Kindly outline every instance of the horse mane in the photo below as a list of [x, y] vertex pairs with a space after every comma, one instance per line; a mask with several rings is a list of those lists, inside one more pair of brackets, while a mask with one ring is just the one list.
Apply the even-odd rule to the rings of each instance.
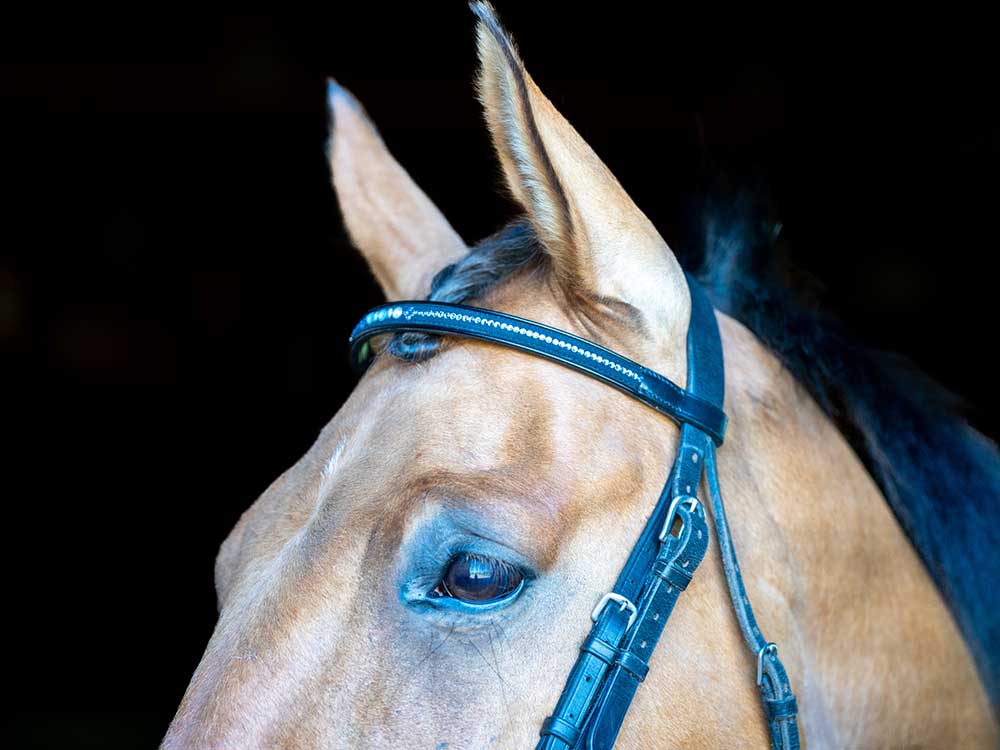
[[874, 479], [949, 606], [965, 638], [995, 709], [1000, 699], [1000, 600], [996, 588], [1000, 575], [1000, 456], [997, 445], [967, 424], [962, 401], [901, 356], [869, 347], [820, 306], [814, 285], [795, 272], [777, 245], [780, 224], [764, 218], [769, 211], [748, 192], [728, 202], [703, 198], [693, 214], [700, 218], [684, 262], [693, 269], [717, 308], [743, 323], [774, 353], [840, 430]]
[[[780, 360], [840, 430], [873, 477], [940, 590], [967, 641], [992, 701], [997, 705], [1000, 667], [1000, 604], [995, 590], [1000, 574], [1000, 456], [996, 444], [973, 429], [963, 417], [961, 401], [902, 357], [870, 348], [819, 305], [816, 285], [794, 270], [776, 242], [780, 229], [750, 192], [727, 201], [704, 198], [687, 213], [694, 218], [677, 256], [685, 268], [693, 269], [717, 308], [746, 325]], [[476, 299], [492, 286], [527, 267], [544, 263], [544, 252], [529, 222], [522, 216], [472, 247], [469, 254], [441, 271], [433, 280], [429, 300], [460, 303]], [[435, 355], [439, 340], [435, 336], [408, 333], [395, 335], [388, 346], [389, 354], [414, 362]]]

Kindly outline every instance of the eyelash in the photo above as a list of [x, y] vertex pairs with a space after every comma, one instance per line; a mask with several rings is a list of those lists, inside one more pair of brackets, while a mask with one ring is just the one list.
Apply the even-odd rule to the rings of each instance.
[[[432, 582], [426, 583], [420, 587], [424, 593], [421, 599], [421, 604], [427, 606], [443, 616], [466, 616], [479, 618], [486, 614], [504, 609], [515, 600], [521, 598], [528, 587], [529, 573], [518, 566], [503, 559], [465, 548], [456, 548], [449, 554], [441, 571], [435, 575]], [[433, 591], [442, 585], [445, 575], [450, 565], [460, 556], [467, 556], [473, 559], [493, 562], [499, 566], [505, 576], [520, 575], [521, 579], [518, 585], [509, 593], [498, 599], [480, 604], [471, 603], [448, 595], [434, 595]]]
[[444, 575], [453, 563], [460, 558], [465, 557], [472, 561], [488, 563], [492, 563], [497, 566], [498, 574], [502, 576], [505, 581], [513, 577], [518, 576], [524, 579], [524, 573], [517, 566], [503, 559], [471, 551], [466, 551], [462, 550], [454, 553], [449, 557], [439, 581], [439, 585], [444, 584]]

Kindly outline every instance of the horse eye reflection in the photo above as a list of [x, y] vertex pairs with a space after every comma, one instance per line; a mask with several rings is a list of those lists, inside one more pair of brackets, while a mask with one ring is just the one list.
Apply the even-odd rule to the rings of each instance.
[[443, 577], [433, 593], [438, 596], [446, 596], [456, 599], [470, 602], [481, 603], [503, 598], [518, 588], [523, 579], [523, 574], [514, 566], [502, 560], [472, 553], [462, 553], [452, 558], [447, 567]]

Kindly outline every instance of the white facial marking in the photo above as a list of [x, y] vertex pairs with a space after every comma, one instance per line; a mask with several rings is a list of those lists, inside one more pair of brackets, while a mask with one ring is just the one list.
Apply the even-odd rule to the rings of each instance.
[[347, 443], [347, 438], [345, 437], [340, 439], [330, 457], [322, 468], [321, 473], [322, 478], [320, 483], [319, 494], [319, 498], [320, 502], [327, 494], [336, 472], [339, 462]]

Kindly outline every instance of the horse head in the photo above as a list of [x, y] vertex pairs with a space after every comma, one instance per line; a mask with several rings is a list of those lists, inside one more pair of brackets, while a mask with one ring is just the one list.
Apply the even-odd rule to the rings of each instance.
[[[381, 341], [374, 363], [307, 453], [271, 485], [238, 521], [216, 558], [219, 621], [162, 747], [456, 748], [533, 746], [590, 627], [589, 612], [614, 583], [663, 486], [678, 444], [678, 426], [628, 396], [571, 370], [485, 342], [400, 334]], [[684, 384], [691, 300], [683, 271], [667, 243], [596, 154], [536, 85], [490, 6], [476, 3], [479, 70], [477, 90], [505, 183], [524, 216], [470, 248], [389, 152], [359, 102], [331, 80], [329, 88], [331, 173], [346, 227], [389, 300], [426, 299], [467, 302], [548, 324], [606, 346]], [[795, 542], [792, 538], [816, 520], [796, 498], [811, 496], [819, 508], [832, 483], [854, 499], [836, 511], [844, 529], [893, 523], [877, 491], [835, 429], [747, 330], [720, 314], [726, 351], [732, 436], [756, 447], [722, 468], [727, 485], [742, 488], [733, 515], [746, 543], [748, 566], [763, 571], [748, 585], [768, 606], [768, 629], [783, 645], [791, 671], [806, 675], [828, 667], [841, 642], [811, 644], [798, 618], [810, 583], [845, 556], [828, 541]], [[670, 622], [668, 655], [659, 654], [621, 733], [622, 747], [731, 745], [765, 747], [769, 742], [717, 553], [712, 552]], [[819, 678], [805, 681], [801, 700], [812, 716], [817, 737], [836, 737], [836, 713]], [[944, 612], [924, 577], [917, 598]], [[919, 566], [897, 530], [894, 553]], [[782, 461], [797, 445], [814, 447], [798, 462]], [[726, 722], [704, 726], [725, 705]], [[821, 584], [832, 598], [839, 580]]]

